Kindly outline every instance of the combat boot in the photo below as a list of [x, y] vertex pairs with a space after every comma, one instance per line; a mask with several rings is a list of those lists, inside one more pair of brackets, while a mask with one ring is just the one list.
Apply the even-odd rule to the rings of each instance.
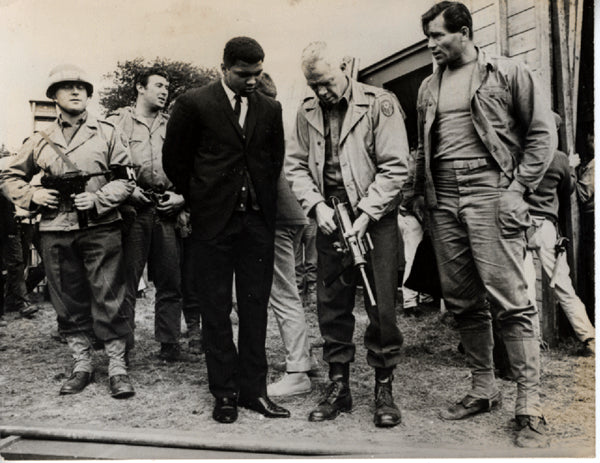
[[391, 373], [390, 369], [376, 369], [375, 396], [375, 402], [376, 408], [374, 416], [374, 424], [378, 427], [393, 427], [397, 425], [401, 422], [401, 412], [394, 402], [392, 388], [393, 375]]
[[352, 399], [349, 384], [349, 363], [331, 363], [329, 375], [330, 381], [326, 389], [326, 395], [316, 408], [310, 412], [308, 420], [312, 422], [331, 420], [335, 419], [341, 412], [350, 412], [352, 407]]
[[527, 415], [516, 415], [517, 433], [515, 444], [519, 447], [526, 448], [543, 448], [548, 447], [550, 443], [548, 438], [546, 435], [546, 421], [544, 417], [531, 416]]

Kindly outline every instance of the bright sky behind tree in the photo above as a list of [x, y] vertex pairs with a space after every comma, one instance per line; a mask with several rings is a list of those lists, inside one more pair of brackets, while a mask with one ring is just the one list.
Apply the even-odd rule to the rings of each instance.
[[[300, 52], [312, 40], [325, 40], [341, 55], [358, 57], [361, 69], [424, 38], [420, 28], [420, 15], [432, 4], [433, 0], [229, 0], [0, 0], [0, 100], [3, 109], [0, 113], [0, 143], [5, 143], [9, 149], [16, 150], [32, 129], [29, 99], [44, 99], [46, 78], [51, 68], [60, 63], [72, 63], [84, 67], [98, 89], [107, 84], [100, 76], [114, 69], [117, 61], [141, 56], [152, 59], [157, 56], [186, 61], [206, 67], [219, 67], [225, 42], [232, 37], [245, 34], [254, 38], [264, 47], [266, 55], [264, 66], [276, 82], [285, 113], [293, 113], [298, 103], [289, 96], [304, 90], [304, 84], [299, 65]], [[89, 108], [93, 111], [99, 112], [98, 97], [96, 93]]]

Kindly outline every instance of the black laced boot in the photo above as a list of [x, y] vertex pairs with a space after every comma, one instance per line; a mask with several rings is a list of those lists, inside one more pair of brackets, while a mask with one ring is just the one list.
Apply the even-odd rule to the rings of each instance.
[[309, 415], [309, 421], [318, 421], [333, 420], [342, 412], [347, 412], [351, 411], [352, 405], [352, 399], [349, 386], [349, 363], [331, 363], [329, 373], [330, 381], [327, 387], [325, 397]]
[[375, 402], [376, 408], [374, 416], [374, 422], [377, 427], [393, 427], [397, 425], [401, 422], [401, 412], [394, 402], [392, 390], [392, 383], [393, 379], [392, 368], [376, 368], [375, 396]]

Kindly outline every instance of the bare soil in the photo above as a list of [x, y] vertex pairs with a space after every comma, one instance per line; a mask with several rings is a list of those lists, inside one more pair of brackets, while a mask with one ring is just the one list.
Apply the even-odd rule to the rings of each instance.
[[[57, 391], [70, 372], [70, 358], [66, 346], [52, 339], [51, 333], [56, 331], [55, 313], [48, 302], [32, 320], [19, 318], [14, 314], [6, 314], [8, 326], [0, 329], [0, 425], [32, 424], [56, 428], [163, 430], [165, 434], [181, 432], [209, 436], [216, 442], [231, 440], [232, 435], [258, 442], [328, 442], [342, 446], [348, 443], [367, 449], [381, 447], [397, 449], [396, 457], [405, 456], [403, 449], [454, 449], [454, 456], [477, 450], [481, 454], [496, 455], [515, 451], [513, 414], [516, 388], [514, 383], [498, 379], [504, 398], [504, 408], [459, 422], [445, 422], [438, 418], [438, 410], [461, 398], [468, 389], [470, 378], [463, 356], [457, 351], [458, 337], [450, 322], [437, 312], [431, 312], [419, 318], [399, 316], [398, 321], [405, 338], [404, 350], [405, 358], [395, 371], [394, 394], [403, 415], [402, 424], [392, 429], [377, 429], [373, 424], [373, 371], [366, 363], [366, 352], [362, 344], [362, 334], [368, 319], [360, 303], [355, 311], [357, 355], [351, 369], [351, 386], [354, 402], [353, 413], [343, 414], [334, 421], [322, 423], [308, 423], [307, 416], [323, 392], [327, 379], [326, 365], [321, 361], [320, 373], [313, 377], [313, 390], [309, 394], [276, 400], [291, 411], [292, 418], [273, 420], [241, 408], [238, 421], [231, 425], [223, 425], [211, 420], [213, 399], [208, 390], [204, 357], [189, 355], [189, 362], [165, 364], [156, 357], [160, 346], [153, 339], [153, 292], [150, 287], [144, 298], [138, 299], [136, 349], [131, 359], [130, 374], [136, 390], [135, 397], [122, 401], [113, 400], [108, 393], [107, 358], [102, 351], [96, 353], [96, 380], [80, 394], [73, 396], [60, 396]], [[542, 395], [551, 443], [550, 450], [562, 455], [593, 456], [595, 445], [595, 359], [577, 356], [578, 342], [567, 340], [557, 347], [542, 353]], [[270, 367], [284, 360], [284, 350], [274, 318], [270, 315], [267, 344]], [[307, 309], [311, 340], [319, 341], [316, 313], [314, 306]], [[275, 381], [282, 373], [270, 368], [269, 381]], [[182, 346], [188, 346], [184, 336]]]

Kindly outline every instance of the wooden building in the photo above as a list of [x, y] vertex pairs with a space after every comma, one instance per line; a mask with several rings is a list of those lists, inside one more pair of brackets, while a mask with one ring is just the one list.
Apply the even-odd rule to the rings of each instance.
[[[491, 53], [522, 59], [534, 71], [553, 109], [562, 116], [564, 122], [559, 131], [559, 148], [566, 153], [585, 151], [584, 141], [586, 128], [593, 124], [593, 0], [463, 0], [473, 14], [474, 41], [478, 47]], [[389, 89], [397, 95], [406, 113], [406, 122], [411, 149], [416, 148], [417, 142], [416, 99], [419, 86], [423, 79], [432, 73], [434, 65], [424, 35], [419, 35], [412, 45], [360, 70], [358, 79], [364, 82]], [[545, 340], [554, 345], [559, 337], [570, 332], [570, 328], [557, 306], [538, 265], [538, 307], [542, 307], [542, 329]], [[573, 195], [572, 205], [564, 232], [570, 239], [569, 261], [572, 269], [577, 269], [577, 258], [581, 251], [593, 253], [593, 249], [579, 250], [579, 213], [576, 200]], [[587, 300], [587, 304], [593, 320], [593, 301]], [[571, 271], [573, 279], [577, 286], [577, 272]]]
[[56, 105], [53, 101], [45, 100], [29, 100], [32, 116], [32, 131], [44, 130], [46, 128], [56, 119], [57, 115]]

